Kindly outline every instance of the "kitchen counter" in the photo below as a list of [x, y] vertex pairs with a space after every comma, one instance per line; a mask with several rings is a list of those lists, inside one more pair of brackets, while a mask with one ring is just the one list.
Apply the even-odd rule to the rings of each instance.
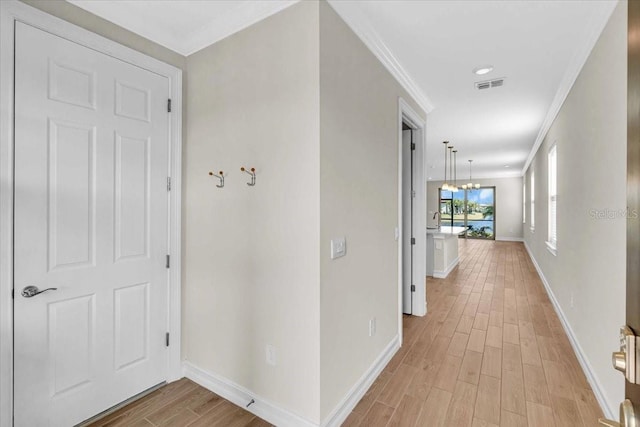
[[438, 229], [434, 228], [427, 228], [427, 234], [438, 235], [440, 234], [445, 235], [458, 235], [463, 232], [465, 231], [465, 227], [457, 227], [443, 226]]
[[458, 235], [465, 231], [465, 227], [457, 227], [443, 226], [438, 229], [429, 227], [426, 231], [427, 235], [427, 275], [437, 278], [446, 278], [451, 271], [456, 267], [459, 262], [458, 243]]

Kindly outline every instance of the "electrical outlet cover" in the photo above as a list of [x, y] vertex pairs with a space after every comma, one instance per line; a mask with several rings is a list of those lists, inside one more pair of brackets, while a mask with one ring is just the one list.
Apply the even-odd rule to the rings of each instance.
[[331, 259], [335, 259], [346, 255], [346, 237], [339, 237], [341, 238], [331, 239]]
[[267, 344], [266, 349], [266, 361], [269, 365], [276, 366], [277, 362], [276, 355], [276, 350], [274, 346], [269, 344]]

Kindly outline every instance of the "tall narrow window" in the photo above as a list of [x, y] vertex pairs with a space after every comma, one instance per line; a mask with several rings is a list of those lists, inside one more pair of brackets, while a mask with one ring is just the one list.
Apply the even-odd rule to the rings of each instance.
[[525, 224], [526, 222], [526, 180], [525, 176], [523, 176], [522, 197], [522, 223]]
[[547, 244], [552, 253], [555, 253], [557, 241], [557, 223], [556, 219], [557, 205], [557, 146], [555, 145], [549, 150], [548, 157], [548, 237]]
[[535, 227], [535, 175], [534, 171], [532, 171], [530, 177], [530, 227], [532, 232], [534, 231]]

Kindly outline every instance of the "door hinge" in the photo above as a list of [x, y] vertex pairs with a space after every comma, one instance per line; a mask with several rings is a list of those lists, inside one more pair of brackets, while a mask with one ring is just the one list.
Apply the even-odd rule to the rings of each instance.
[[14, 289], [12, 289], [11, 292], [11, 298], [14, 299]]
[[167, 112], [171, 112], [172, 110], [172, 100], [170, 99], [168, 99], [167, 104]]
[[416, 197], [416, 193], [415, 190], [412, 190], [411, 193], [411, 197], [414, 198]]
[[167, 177], [167, 191], [171, 191], [171, 177]]
[[166, 331], [165, 340], [166, 347], [169, 347], [170, 343], [170, 334], [171, 333], [167, 332]]
[[411, 292], [415, 292], [415, 285], [411, 285]]
[[168, 253], [166, 256], [166, 267], [167, 269], [170, 268], [170, 256]]
[[412, 237], [411, 240], [411, 245], [415, 245], [416, 243], [416, 241], [414, 237]]
[[415, 143], [411, 143], [411, 150], [415, 150], [416, 149], [416, 145]]

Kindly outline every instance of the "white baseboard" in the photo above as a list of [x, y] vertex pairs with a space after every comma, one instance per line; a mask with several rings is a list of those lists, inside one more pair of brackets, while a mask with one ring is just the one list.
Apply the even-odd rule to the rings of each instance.
[[608, 419], [618, 419], [618, 409], [616, 405], [612, 406], [607, 401], [603, 392], [603, 388], [597, 379], [592, 368], [581, 347], [569, 323], [550, 286], [543, 272], [532, 253], [526, 242], [523, 243], [539, 275], [551, 302], [562, 324], [564, 330], [568, 337], [575, 354], [603, 412]]
[[454, 260], [448, 267], [445, 271], [435, 270], [433, 272], [433, 277], [442, 279], [446, 278], [453, 269], [458, 265], [459, 261], [459, 256], [454, 259]]
[[495, 239], [497, 241], [519, 242], [524, 242], [524, 239], [521, 237], [510, 237], [496, 236]]
[[[190, 362], [184, 361], [183, 366], [184, 376], [200, 385], [272, 424], [278, 427], [318, 427], [318, 424], [302, 417], [292, 413], [281, 407], [261, 397], [239, 385], [227, 379], [199, 368]], [[246, 405], [253, 399], [255, 402], [248, 407]]]
[[[183, 368], [184, 376], [200, 385], [272, 424], [278, 427], [319, 427], [316, 423], [292, 413], [265, 399], [237, 384], [227, 379], [199, 368], [188, 361], [183, 361]], [[349, 391], [321, 425], [323, 427], [338, 427], [342, 424], [398, 350], [400, 346], [399, 336], [397, 334], [376, 359], [372, 365]], [[247, 407], [245, 406], [253, 399], [254, 403]]]
[[400, 347], [399, 335], [396, 335], [381, 353], [368, 370], [363, 375], [328, 416], [322, 424], [322, 427], [339, 427], [349, 415], [368, 390], [371, 385], [380, 374]]

